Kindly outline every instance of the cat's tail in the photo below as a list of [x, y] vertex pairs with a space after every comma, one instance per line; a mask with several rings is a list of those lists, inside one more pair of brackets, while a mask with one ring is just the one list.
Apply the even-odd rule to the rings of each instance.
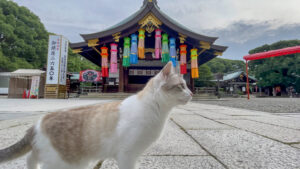
[[32, 141], [34, 137], [35, 133], [34, 127], [31, 127], [27, 132], [25, 136], [19, 141], [13, 145], [7, 148], [0, 150], [0, 163], [1, 163], [15, 159], [22, 156], [28, 152], [32, 149]]

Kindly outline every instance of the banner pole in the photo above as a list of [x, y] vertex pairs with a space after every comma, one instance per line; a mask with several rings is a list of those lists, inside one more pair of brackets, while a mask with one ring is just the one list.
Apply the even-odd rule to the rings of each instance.
[[249, 84], [248, 71], [248, 62], [246, 59], [246, 67], [247, 81], [247, 89], [248, 101], [250, 98], [249, 88]]

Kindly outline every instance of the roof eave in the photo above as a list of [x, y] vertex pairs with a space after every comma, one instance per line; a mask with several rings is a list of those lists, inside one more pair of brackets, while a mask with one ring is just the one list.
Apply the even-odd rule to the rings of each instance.
[[137, 16], [132, 18], [126, 22], [111, 29], [110, 29], [103, 31], [98, 32], [89, 34], [80, 34], [83, 39], [87, 42], [89, 40], [93, 39], [102, 38], [108, 36], [110, 36], [118, 32], [122, 32], [122, 31], [131, 27], [138, 23], [135, 21], [137, 20], [141, 20], [150, 10], [150, 9], [147, 4], [146, 7], [144, 4], [140, 10], [133, 14], [129, 17], [128, 18], [132, 17], [133, 16]]
[[70, 43], [71, 50], [72, 49], [81, 48], [89, 45], [85, 42], [79, 42], [77, 43]]
[[213, 44], [212, 46], [211, 44], [211, 49], [217, 50], [221, 52], [227, 51], [225, 50], [229, 47], [228, 46], [224, 46], [218, 45]]

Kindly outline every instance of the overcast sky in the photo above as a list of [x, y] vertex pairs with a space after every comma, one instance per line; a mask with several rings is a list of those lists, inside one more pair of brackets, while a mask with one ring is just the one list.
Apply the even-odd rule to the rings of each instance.
[[[215, 36], [219, 37], [215, 44], [229, 46], [228, 50], [223, 54], [222, 58], [236, 59], [240, 59], [247, 54], [249, 50], [264, 44], [269, 44], [281, 40], [300, 39], [300, 0], [183, 0], [158, 0], [158, 4], [161, 10], [174, 19], [198, 33], [210, 36]], [[25, 6], [38, 15], [48, 31], [66, 36], [72, 42], [78, 42], [83, 41], [79, 34], [91, 33], [98, 32], [119, 22], [136, 11], [142, 6], [143, 0], [43, 0], [12, 0], [23, 6]]]

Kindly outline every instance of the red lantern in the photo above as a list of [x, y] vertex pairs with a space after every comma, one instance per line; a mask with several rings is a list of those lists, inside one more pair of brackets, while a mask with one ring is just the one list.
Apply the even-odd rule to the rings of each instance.
[[186, 48], [187, 50], [187, 45], [180, 45], [180, 70], [181, 74], [186, 74], [187, 72], [187, 70], [186, 59], [187, 52]]
[[102, 77], [107, 77], [109, 76], [108, 69], [108, 48], [106, 47], [101, 47], [101, 51], [102, 63]]

